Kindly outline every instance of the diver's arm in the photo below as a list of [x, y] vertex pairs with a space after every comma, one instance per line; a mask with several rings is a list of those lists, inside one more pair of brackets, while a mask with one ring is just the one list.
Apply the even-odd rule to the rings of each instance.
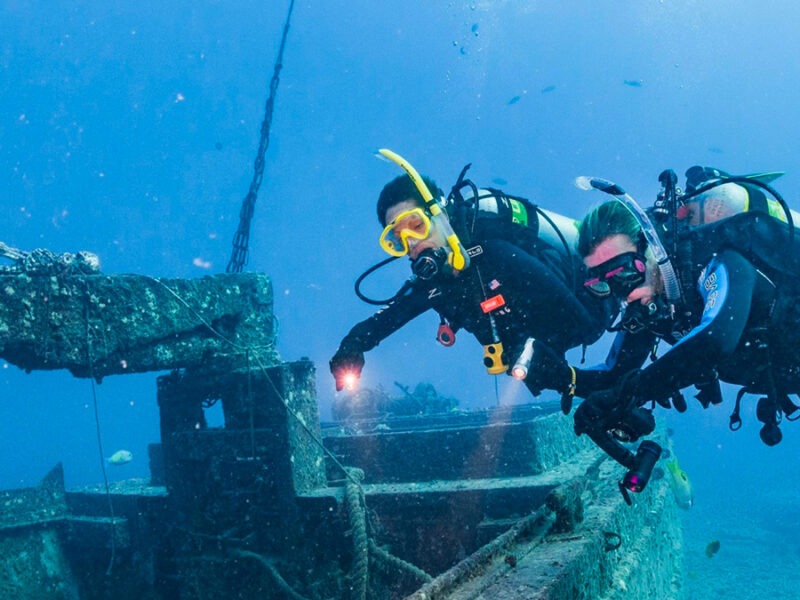
[[738, 345], [749, 317], [758, 274], [754, 266], [740, 254], [731, 250], [725, 250], [710, 262], [697, 286], [704, 302], [704, 308], [699, 324], [654, 362], [645, 368], [641, 373], [636, 386], [636, 395], [643, 399], [665, 397], [677, 390], [702, 381], [710, 369], [715, 367], [722, 356], [732, 353]]
[[364, 363], [364, 352], [371, 350], [383, 340], [414, 318], [427, 310], [429, 306], [424, 290], [412, 286], [408, 291], [368, 318], [355, 325], [341, 342], [339, 348], [329, 362], [330, 370], [334, 377], [337, 392], [354, 384], [360, 376]]
[[404, 294], [395, 299], [368, 318], [356, 324], [343, 339], [340, 345], [340, 350], [344, 349], [349, 352], [366, 352], [377, 346], [381, 341], [430, 308], [425, 291], [417, 287], [413, 287]]
[[621, 379], [627, 373], [642, 366], [646, 360], [655, 343], [655, 335], [645, 330], [635, 333], [619, 331], [615, 337], [612, 345], [604, 362], [592, 367], [584, 369], [576, 369], [576, 395], [584, 398], [597, 391], [614, 387]]

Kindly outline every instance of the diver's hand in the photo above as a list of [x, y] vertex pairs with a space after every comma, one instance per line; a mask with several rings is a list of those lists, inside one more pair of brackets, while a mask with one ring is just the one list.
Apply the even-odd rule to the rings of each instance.
[[537, 396], [543, 389], [551, 389], [563, 393], [567, 392], [572, 381], [572, 372], [566, 360], [549, 346], [537, 340], [534, 344], [534, 351], [526, 381], [528, 388]]
[[598, 391], [590, 394], [574, 413], [574, 430], [577, 435], [600, 429], [607, 430], [638, 406], [639, 402], [634, 396], [637, 386], [640, 371], [633, 370], [623, 376], [613, 388]]
[[651, 410], [643, 408], [634, 393], [638, 370], [630, 373], [614, 388], [593, 393], [577, 409], [574, 416], [574, 428], [576, 435], [606, 432], [619, 441], [633, 442], [655, 430], [655, 420]]
[[712, 404], [716, 405], [722, 403], [722, 397], [719, 380], [715, 378], [709, 381], [695, 384], [698, 393], [694, 397], [700, 402], [704, 409], [709, 407]]
[[618, 392], [615, 388], [593, 392], [579, 405], [574, 414], [574, 430], [576, 435], [602, 430], [607, 430], [614, 419], [615, 408], [619, 407], [618, 398]]
[[346, 388], [354, 388], [359, 379], [365, 360], [362, 352], [348, 350], [340, 347], [329, 363], [331, 373], [334, 375], [336, 391], [340, 391]]

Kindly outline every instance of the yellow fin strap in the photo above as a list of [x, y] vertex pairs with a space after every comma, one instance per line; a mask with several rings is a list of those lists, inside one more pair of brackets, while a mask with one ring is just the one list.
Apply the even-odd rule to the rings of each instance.
[[572, 398], [575, 394], [576, 390], [577, 374], [575, 369], [573, 366], [569, 366], [571, 374], [571, 381], [569, 385], [566, 393]]
[[566, 391], [561, 396], [561, 409], [563, 414], [568, 415], [571, 411], [574, 398], [576, 391], [576, 384], [577, 376], [575, 368], [570, 365], [569, 367], [571, 375], [571, 381]]

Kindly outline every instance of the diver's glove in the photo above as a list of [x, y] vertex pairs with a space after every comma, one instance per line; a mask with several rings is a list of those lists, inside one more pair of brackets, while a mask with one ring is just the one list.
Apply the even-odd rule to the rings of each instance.
[[347, 387], [353, 387], [360, 377], [365, 361], [363, 352], [347, 349], [343, 343], [330, 361], [330, 371], [334, 375], [336, 391], [340, 391]]
[[574, 416], [574, 429], [577, 436], [586, 433], [595, 440], [598, 433], [607, 432], [615, 439], [624, 442], [635, 442], [641, 437], [648, 435], [655, 429], [655, 420], [651, 410], [639, 406], [626, 411], [620, 406], [609, 408], [606, 403], [610, 400], [610, 396], [600, 397], [607, 394], [610, 389], [590, 395], [577, 409]]
[[716, 405], [722, 403], [722, 395], [719, 380], [715, 378], [712, 380], [695, 384], [695, 387], [697, 391], [695, 398], [700, 402], [704, 409], [707, 408], [712, 404]]
[[528, 388], [537, 396], [543, 389], [551, 389], [563, 393], [568, 391], [573, 379], [573, 370], [564, 358], [549, 346], [537, 340], [533, 344], [534, 351], [526, 381]]
[[612, 419], [612, 415], [617, 407], [617, 393], [615, 389], [609, 389], [592, 393], [579, 405], [574, 415], [574, 433], [579, 436], [585, 433], [607, 430]]
[[561, 410], [565, 415], [570, 413], [572, 406], [576, 388], [576, 370], [568, 364], [564, 357], [542, 342], [536, 341], [533, 346], [534, 350], [530, 368], [526, 380], [526, 385], [535, 396], [539, 395], [543, 389], [552, 389], [561, 393]]
[[[615, 387], [591, 393], [575, 412], [574, 419], [574, 430], [577, 435], [599, 431], [606, 431], [620, 427], [631, 430], [646, 429], [646, 425], [638, 426], [637, 422], [643, 415], [638, 412], [643, 411], [652, 417], [651, 412], [638, 408], [641, 404], [635, 394], [638, 382], [640, 371], [634, 370], [624, 375]], [[630, 427], [622, 427], [627, 420], [634, 420]], [[638, 435], [647, 435], [639, 432], [633, 439], [638, 439]], [[630, 431], [630, 435], [634, 435], [635, 431]]]

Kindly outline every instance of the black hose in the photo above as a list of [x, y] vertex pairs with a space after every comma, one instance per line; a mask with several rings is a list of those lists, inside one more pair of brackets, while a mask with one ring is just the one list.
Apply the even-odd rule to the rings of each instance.
[[359, 299], [369, 304], [379, 306], [385, 306], [403, 294], [413, 283], [413, 279], [408, 279], [392, 297], [384, 300], [378, 300], [370, 298], [363, 294], [360, 290], [361, 283], [371, 274], [399, 257], [392, 256], [383, 260], [369, 268], [358, 277], [354, 285], [355, 292]]

